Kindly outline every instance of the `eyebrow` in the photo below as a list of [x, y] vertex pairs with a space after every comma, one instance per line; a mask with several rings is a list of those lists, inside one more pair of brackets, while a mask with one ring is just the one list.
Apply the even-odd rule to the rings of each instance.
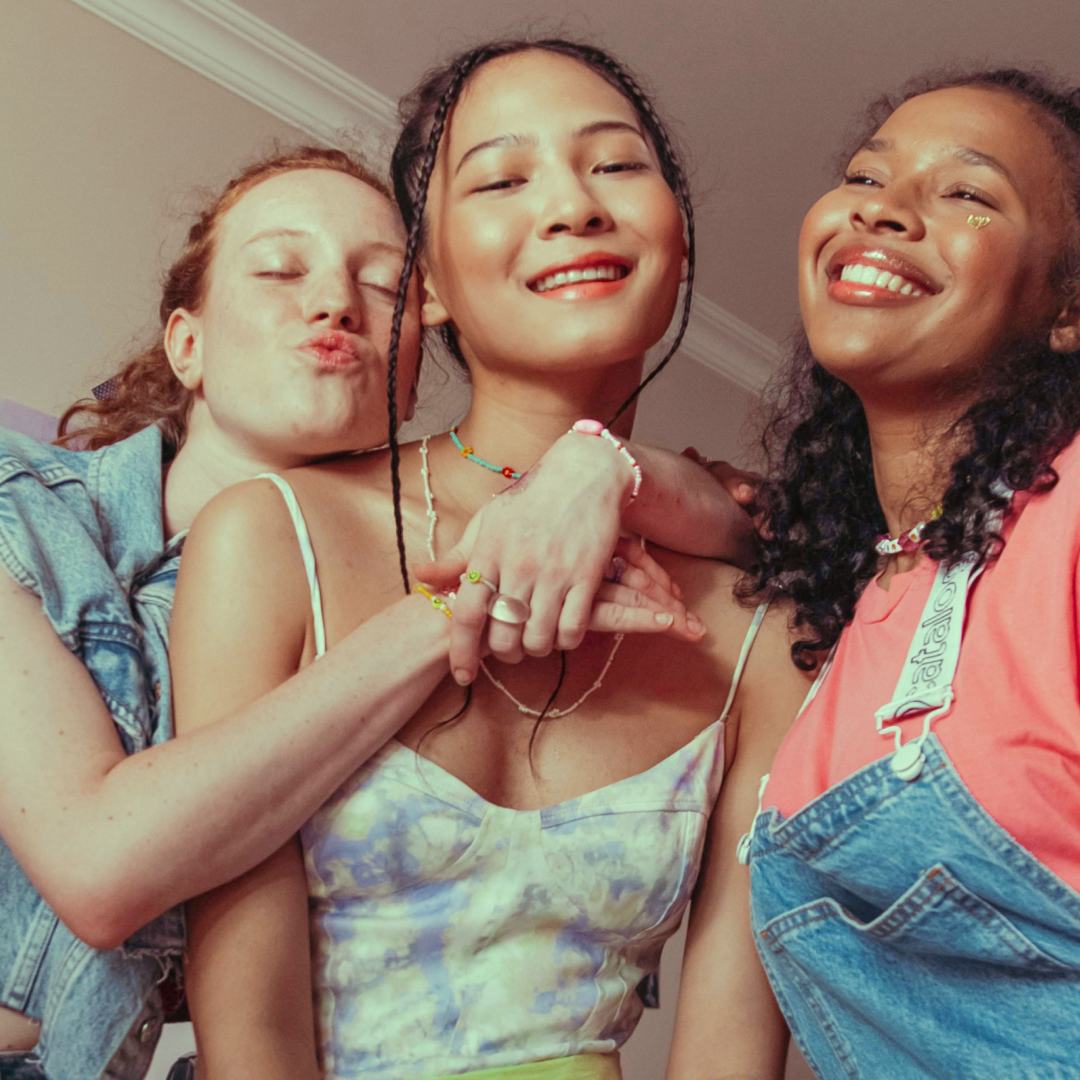
[[[248, 239], [241, 247], [247, 247], [264, 240], [282, 237], [294, 237], [305, 238], [311, 235], [309, 231], [286, 228], [272, 228], [261, 232]], [[400, 257], [404, 257], [404, 249], [402, 245], [386, 241], [373, 241], [363, 246], [366, 251], [377, 253], [385, 253]]]
[[1017, 184], [1012, 174], [1002, 161], [991, 155], [966, 146], [957, 146], [953, 152], [956, 157], [969, 164], [988, 167], [1002, 175], [1015, 188]]
[[[471, 157], [484, 150], [514, 146], [535, 146], [539, 142], [535, 135], [506, 134], [477, 144], [469, 149], [462, 157], [455, 170], [455, 177]], [[639, 127], [625, 121], [610, 119], [594, 121], [579, 128], [572, 133], [572, 139], [581, 139], [609, 131], [627, 131], [639, 137], [642, 141], [647, 143], [645, 136]]]
[[[957, 146], [952, 149], [952, 155], [965, 163], [977, 166], [988, 167], [1002, 175], [1012, 186], [1016, 187], [1015, 179], [1009, 169], [998, 159], [992, 155], [967, 146]], [[870, 138], [858, 150], [874, 153], [881, 153], [890, 151], [893, 147], [893, 143], [889, 140], [877, 138]]]
[[274, 228], [259, 232], [244, 242], [243, 247], [249, 246], [263, 240], [285, 236], [292, 237], [301, 237], [309, 234], [301, 230], [282, 228]]

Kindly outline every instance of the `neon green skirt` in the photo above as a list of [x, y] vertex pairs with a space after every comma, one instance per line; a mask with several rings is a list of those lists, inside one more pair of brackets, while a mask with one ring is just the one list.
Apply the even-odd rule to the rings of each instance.
[[485, 1069], [444, 1077], [430, 1078], [430, 1080], [622, 1080], [619, 1055], [617, 1051], [609, 1054], [587, 1054], [510, 1066]]

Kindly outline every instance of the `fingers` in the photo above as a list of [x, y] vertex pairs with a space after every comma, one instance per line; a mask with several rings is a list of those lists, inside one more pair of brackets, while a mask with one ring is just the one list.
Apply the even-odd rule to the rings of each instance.
[[[561, 640], [560, 631], [562, 626], [566, 597], [562, 590], [538, 584], [531, 596], [531, 615], [523, 630], [521, 644], [526, 654], [536, 657], [547, 656], [556, 646], [557, 637]], [[584, 605], [584, 618], [587, 624], [589, 605], [587, 601]]]
[[681, 640], [692, 642], [699, 641], [705, 632], [705, 627], [693, 614], [685, 611], [681, 614], [661, 608], [637, 592], [624, 586], [607, 583], [600, 589], [592, 608], [589, 629], [598, 632], [639, 633], [667, 633]]
[[595, 590], [587, 586], [577, 586], [569, 591], [564, 600], [558, 620], [556, 647], [564, 651], [576, 649], [581, 643], [590, 626]]
[[451, 673], [459, 685], [468, 685], [475, 679], [481, 658], [482, 636], [488, 623], [487, 604], [492, 592], [481, 582], [455, 582], [457, 595], [453, 605], [453, 616], [451, 623], [449, 660]]
[[464, 558], [451, 553], [435, 562], [415, 563], [412, 568], [413, 574], [422, 583], [436, 591], [444, 593], [458, 590], [460, 577], [467, 567]]
[[623, 571], [622, 580], [625, 580], [629, 567], [634, 567], [654, 581], [664, 591], [677, 597], [681, 596], [681, 590], [673, 581], [662, 565], [650, 555], [637, 538], [629, 537], [620, 537], [616, 547], [616, 557], [623, 559], [628, 568]]
[[764, 478], [759, 474], [738, 469], [725, 461], [701, 461], [704, 465], [739, 505], [749, 508], [755, 502], [758, 487]]

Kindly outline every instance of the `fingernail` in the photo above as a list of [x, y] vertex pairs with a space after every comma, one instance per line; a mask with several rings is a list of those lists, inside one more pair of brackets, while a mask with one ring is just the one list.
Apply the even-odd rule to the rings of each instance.
[[660, 626], [669, 627], [674, 623], [674, 615], [667, 612], [659, 612], [655, 614], [656, 621]]
[[453, 671], [453, 677], [458, 684], [462, 686], [470, 685], [471, 675], [468, 669], [458, 668]]
[[693, 633], [699, 635], [704, 633], [706, 628], [704, 624], [697, 616], [692, 613], [688, 613], [686, 619], [688, 629]]

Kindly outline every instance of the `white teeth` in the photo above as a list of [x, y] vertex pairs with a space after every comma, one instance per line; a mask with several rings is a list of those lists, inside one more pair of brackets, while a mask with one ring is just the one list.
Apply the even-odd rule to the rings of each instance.
[[562, 271], [548, 276], [533, 284], [532, 290], [541, 293], [560, 286], [584, 281], [605, 280], [618, 280], [628, 272], [623, 266], [607, 265], [590, 267], [578, 270]]
[[868, 285], [893, 292], [899, 292], [903, 295], [923, 296], [925, 292], [903, 277], [870, 265], [853, 263], [845, 265], [841, 269], [840, 280]]

